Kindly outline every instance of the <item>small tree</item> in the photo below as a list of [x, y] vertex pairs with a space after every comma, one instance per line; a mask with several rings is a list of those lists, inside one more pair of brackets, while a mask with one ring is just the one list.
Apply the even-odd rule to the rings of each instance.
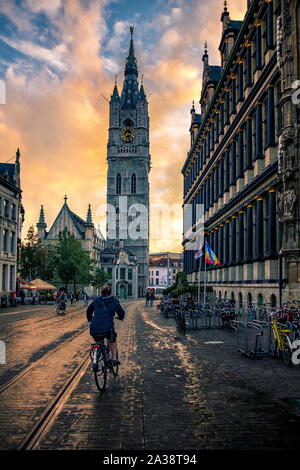
[[20, 255], [20, 272], [22, 277], [27, 277], [31, 280], [37, 277], [38, 268], [39, 264], [38, 255], [38, 237], [35, 231], [33, 226], [30, 226], [28, 230], [26, 238], [24, 242], [21, 246]]
[[56, 273], [59, 278], [65, 285], [67, 287], [68, 283], [73, 282], [74, 284], [74, 293], [76, 290], [76, 282], [85, 282], [89, 283], [92, 279], [91, 272], [94, 262], [89, 255], [84, 249], [80, 240], [76, 239], [74, 235], [68, 233], [67, 228], [59, 235], [59, 239], [53, 249], [53, 253], [52, 257]]
[[95, 270], [92, 282], [93, 286], [97, 288], [97, 289], [101, 289], [101, 288], [109, 279], [109, 275], [103, 269], [98, 267]]

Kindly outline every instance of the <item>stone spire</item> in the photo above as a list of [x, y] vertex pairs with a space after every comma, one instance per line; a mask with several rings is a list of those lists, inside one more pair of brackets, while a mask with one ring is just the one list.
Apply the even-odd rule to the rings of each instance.
[[195, 113], [196, 115], [194, 101], [193, 99], [192, 103], [192, 107], [190, 111], [191, 117], [191, 121], [192, 123], [195, 119]]
[[46, 221], [45, 223], [44, 209], [42, 204], [41, 206], [39, 220], [38, 224], [37, 222], [37, 227], [40, 228], [46, 228], [47, 226]]
[[144, 90], [143, 81], [143, 74], [142, 77], [140, 89], [139, 94], [139, 100], [146, 101], [147, 99], [146, 94]]
[[93, 226], [92, 217], [91, 209], [91, 205], [89, 203], [88, 209], [86, 223], [89, 226]]
[[227, 0], [224, 0], [224, 11], [222, 13], [221, 17], [221, 21], [223, 24], [223, 32], [226, 28], [227, 29], [228, 24], [230, 21], [229, 13], [227, 9]]
[[134, 74], [134, 75], [138, 76], [137, 60], [136, 59], [134, 55], [134, 51], [133, 36], [134, 27], [132, 25], [130, 28], [130, 32], [131, 36], [129, 50], [129, 54], [126, 60], [125, 70], [124, 75], [125, 73], [125, 76]]
[[204, 49], [204, 53], [202, 57], [202, 59], [204, 66], [203, 65], [204, 69], [204, 70], [208, 68], [209, 67], [208, 62], [207, 44], [207, 41], [205, 41]]
[[138, 74], [137, 61], [134, 55], [133, 32], [134, 29], [131, 25], [130, 30], [131, 37], [128, 56], [126, 59], [125, 69], [124, 73], [125, 77], [123, 88], [121, 96], [121, 107], [125, 109], [131, 109], [135, 108], [138, 98], [138, 94], [139, 94], [137, 78], [138, 78]]
[[39, 220], [39, 221], [36, 226], [37, 226], [38, 232], [38, 237], [40, 240], [44, 240], [46, 237], [46, 229], [47, 225], [45, 221], [44, 210], [43, 205], [41, 205]]
[[15, 166], [14, 171], [14, 179], [16, 186], [20, 188], [20, 152], [18, 147], [16, 154]]
[[110, 102], [116, 101], [117, 102], [121, 101], [120, 100], [120, 98], [117, 86], [117, 76], [116, 74], [115, 80], [115, 84], [113, 92], [111, 96], [111, 100]]

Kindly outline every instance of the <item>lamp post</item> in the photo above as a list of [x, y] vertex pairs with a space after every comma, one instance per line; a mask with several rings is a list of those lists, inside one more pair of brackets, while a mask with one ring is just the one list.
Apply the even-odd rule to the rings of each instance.
[[282, 274], [283, 268], [282, 270], [283, 265], [282, 263], [283, 257], [283, 253], [282, 249], [280, 249], [279, 254], [279, 301], [280, 309], [282, 306], [282, 297], [283, 283]]

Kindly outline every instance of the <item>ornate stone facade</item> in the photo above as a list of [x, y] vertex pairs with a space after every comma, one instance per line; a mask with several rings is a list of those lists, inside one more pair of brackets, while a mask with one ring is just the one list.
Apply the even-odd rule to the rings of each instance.
[[300, 299], [300, 173], [300, 99], [298, 99], [300, 86], [300, 56], [299, 52], [300, 10], [299, 0], [281, 0], [281, 52], [280, 63], [282, 94], [281, 102], [283, 115], [282, 148], [282, 162], [280, 176], [279, 208], [280, 220], [283, 226], [282, 241], [282, 253], [284, 260], [287, 281], [283, 291], [283, 300]]
[[[191, 112], [191, 149], [182, 169], [184, 177], [184, 206], [192, 205], [192, 220], [188, 230], [196, 233], [197, 221], [196, 204], [204, 206], [204, 223], [205, 237], [220, 260], [222, 267], [207, 267], [207, 279], [218, 296], [234, 298], [245, 303], [250, 302], [278, 303], [282, 300], [300, 299], [300, 265], [299, 152], [299, 104], [295, 103], [296, 83], [299, 78], [299, 3], [295, 0], [249, 0], [247, 12], [243, 21], [231, 20], [226, 4], [221, 19], [223, 30], [220, 44], [221, 66], [209, 66], [207, 48], [203, 56], [203, 78], [200, 102], [201, 114], [197, 114], [194, 105]], [[189, 240], [185, 238], [183, 242], [184, 250], [184, 266], [190, 282], [197, 282], [199, 267], [192, 250], [188, 249]], [[202, 281], [204, 277], [203, 256], [200, 268]]]
[[0, 163], [0, 285], [1, 297], [7, 297], [9, 293], [16, 290], [18, 252], [21, 239], [21, 231], [24, 218], [24, 209], [22, 203], [22, 195], [20, 179], [20, 152], [17, 148], [15, 163]]

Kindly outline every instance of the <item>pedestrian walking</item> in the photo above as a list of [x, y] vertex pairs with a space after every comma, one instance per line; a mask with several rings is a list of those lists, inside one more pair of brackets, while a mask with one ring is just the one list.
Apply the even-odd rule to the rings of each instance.
[[88, 302], [87, 294], [85, 292], [83, 295], [84, 305], [86, 306]]
[[10, 305], [11, 307], [16, 306], [16, 292], [14, 291], [13, 290], [10, 294]]
[[145, 306], [148, 306], [149, 305], [150, 295], [149, 291], [147, 291], [146, 296], [146, 301]]
[[154, 306], [153, 305], [153, 302], [155, 297], [153, 291], [152, 291], [150, 295], [150, 307]]
[[21, 305], [24, 305], [25, 301], [25, 294], [24, 290], [22, 290], [20, 291]]
[[72, 293], [69, 294], [69, 298], [72, 306], [74, 298], [74, 297]]

